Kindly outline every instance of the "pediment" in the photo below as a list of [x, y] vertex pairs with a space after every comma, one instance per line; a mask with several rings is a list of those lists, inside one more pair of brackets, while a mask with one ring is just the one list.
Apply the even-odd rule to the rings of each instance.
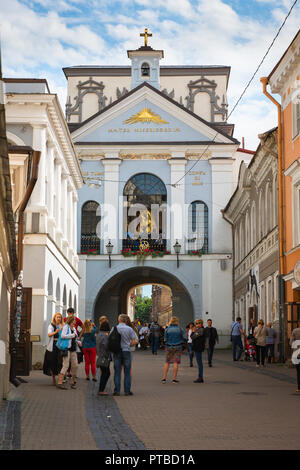
[[85, 121], [71, 133], [74, 143], [140, 143], [147, 142], [156, 143], [180, 142], [205, 144], [212, 143], [237, 144], [236, 140], [214, 128], [211, 124], [195, 115], [173, 100], [147, 84], [143, 84], [103, 110]]

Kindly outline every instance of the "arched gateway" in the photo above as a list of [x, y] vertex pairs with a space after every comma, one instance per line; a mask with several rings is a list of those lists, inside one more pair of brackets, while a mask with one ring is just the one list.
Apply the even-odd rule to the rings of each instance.
[[151, 267], [134, 267], [119, 272], [106, 282], [99, 292], [94, 305], [93, 318], [97, 326], [99, 317], [103, 314], [107, 316], [111, 324], [116, 323], [118, 314], [127, 312], [127, 297], [128, 291], [134, 287], [144, 284], [158, 284], [167, 285], [172, 291], [173, 315], [178, 316], [181, 326], [185, 327], [188, 322], [194, 320], [194, 309], [192, 300], [187, 290], [180, 280], [173, 275], [164, 270]]

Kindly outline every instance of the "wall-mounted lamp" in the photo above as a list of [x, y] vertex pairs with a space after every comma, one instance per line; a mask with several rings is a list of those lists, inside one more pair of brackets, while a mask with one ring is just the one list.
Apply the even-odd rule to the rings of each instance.
[[181, 250], [181, 246], [178, 242], [178, 240], [176, 240], [176, 242], [174, 246], [173, 247], [175, 252], [177, 256], [177, 268], [179, 268], [179, 254]]
[[110, 239], [107, 245], [106, 244], [106, 248], [109, 258], [109, 268], [111, 268], [111, 256], [113, 249], [113, 244], [112, 246]]

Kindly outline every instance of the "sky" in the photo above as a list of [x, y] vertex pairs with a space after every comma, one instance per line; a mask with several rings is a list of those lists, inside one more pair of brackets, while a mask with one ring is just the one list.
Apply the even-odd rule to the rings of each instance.
[[[224, 65], [232, 67], [228, 89], [229, 113], [265, 53], [294, 0], [0, 0], [0, 17], [3, 77], [36, 78], [47, 78], [51, 92], [58, 94], [63, 110], [65, 109], [67, 83], [62, 71], [62, 67], [80, 65], [130, 65], [126, 50], [139, 48], [143, 41], [139, 36], [146, 26], [153, 36], [148, 43], [155, 49], [163, 49], [165, 57], [160, 65]], [[300, 14], [299, 0], [266, 60], [245, 96], [230, 118], [230, 122], [235, 124], [235, 137], [241, 141], [244, 136], [246, 148], [255, 149], [259, 143], [257, 135], [276, 125], [276, 108], [264, 97], [259, 77], [268, 75], [280, 58], [298, 31]]]

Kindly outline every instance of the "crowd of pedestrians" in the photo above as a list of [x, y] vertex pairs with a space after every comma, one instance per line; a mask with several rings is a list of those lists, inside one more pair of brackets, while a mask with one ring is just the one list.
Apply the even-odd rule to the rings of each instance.
[[[139, 346], [144, 351], [150, 348], [153, 355], [157, 355], [158, 349], [163, 347], [165, 351], [165, 359], [161, 382], [166, 383], [169, 370], [171, 364], [173, 369], [172, 383], [178, 383], [178, 372], [183, 350], [188, 350], [189, 363], [190, 367], [194, 367], [194, 358], [197, 365], [197, 376], [193, 383], [204, 383], [203, 372], [203, 353], [206, 348], [208, 366], [212, 367], [215, 344], [219, 344], [219, 337], [216, 329], [212, 324], [212, 320], [208, 318], [206, 328], [201, 318], [189, 323], [184, 330], [179, 324], [179, 319], [173, 315], [167, 327], [161, 327], [155, 318], [150, 325], [139, 320], [131, 321], [128, 315], [120, 314], [117, 325], [110, 325], [106, 316], [100, 316], [98, 329], [91, 320], [87, 319], [82, 323], [79, 318], [74, 315], [74, 310], [70, 307], [66, 319], [59, 313], [55, 314], [48, 328], [48, 342], [44, 360], [43, 373], [52, 377], [53, 384], [64, 391], [68, 388], [66, 384], [67, 378], [71, 378], [70, 383], [71, 388], [76, 389], [76, 384], [78, 364], [84, 357], [86, 380], [91, 380], [97, 383], [96, 370], [100, 368], [99, 396], [107, 395], [106, 387], [111, 373], [110, 366], [113, 361], [114, 375], [114, 396], [119, 396], [121, 391], [122, 373], [124, 377], [124, 392], [126, 396], [134, 395], [131, 389], [132, 383], [132, 353]], [[242, 326], [241, 318], [237, 317], [231, 326], [232, 357], [234, 361], [240, 361], [244, 352], [246, 361], [248, 345], [252, 345], [252, 355], [257, 367], [265, 367], [265, 360], [269, 363], [274, 362], [276, 333], [270, 322], [266, 328], [262, 319], [256, 323], [251, 319], [247, 336]], [[295, 329], [292, 334], [291, 341], [300, 343], [300, 323], [299, 328]], [[298, 387], [297, 392], [300, 392], [300, 364], [296, 364]], [[243, 343], [243, 338], [245, 343], [245, 350]]]

